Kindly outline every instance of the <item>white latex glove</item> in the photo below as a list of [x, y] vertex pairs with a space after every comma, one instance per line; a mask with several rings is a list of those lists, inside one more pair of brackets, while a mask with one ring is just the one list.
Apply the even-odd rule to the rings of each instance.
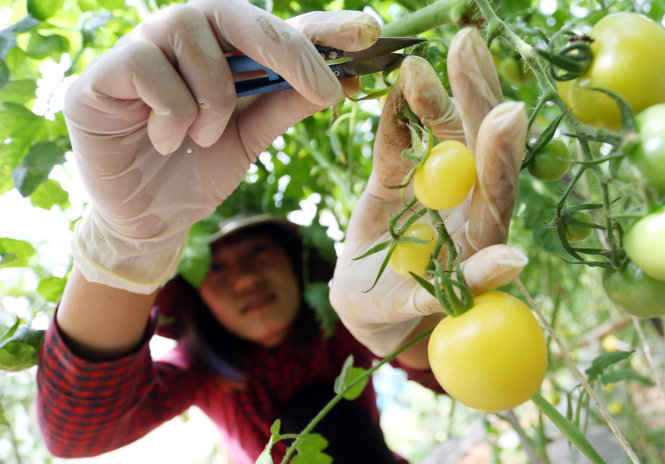
[[[476, 29], [468, 28], [460, 31], [452, 41], [448, 55], [448, 72], [455, 105], [450, 99], [430, 65], [419, 57], [409, 57], [401, 64], [399, 85], [394, 87], [385, 102], [374, 147], [374, 164], [367, 186], [352, 214], [342, 255], [338, 261], [331, 289], [331, 302], [343, 322], [356, 338], [379, 356], [385, 356], [395, 351], [425, 315], [443, 311], [438, 302], [412, 278], [397, 274], [388, 266], [374, 288], [370, 291], [387, 250], [356, 260], [371, 248], [389, 239], [387, 207], [394, 215], [404, 206], [400, 190], [386, 187], [400, 184], [413, 165], [412, 161], [403, 159], [400, 153], [412, 143], [406, 122], [396, 118], [406, 99], [414, 113], [422, 120], [426, 120], [439, 141], [451, 139], [466, 143], [476, 158], [477, 182], [469, 196], [460, 206], [441, 212], [448, 231], [462, 254], [462, 274], [472, 294], [478, 294], [512, 281], [529, 261], [522, 252], [505, 244], [516, 195], [520, 166], [525, 145], [527, 121], [523, 103], [503, 102], [498, 79], [490, 53]], [[412, 198], [414, 193], [409, 189], [405, 198]], [[446, 255], [440, 258], [445, 269]]]
[[[344, 98], [346, 92], [357, 92], [357, 79], [338, 81], [312, 43], [359, 51], [373, 44], [381, 32], [375, 20], [361, 12], [345, 11], [308, 13], [286, 22], [242, 0], [194, 0], [187, 4], [171, 6], [149, 18], [90, 65], [68, 91], [64, 110], [74, 152], [83, 182], [93, 201], [86, 219], [77, 225], [73, 247], [76, 264], [88, 280], [139, 293], [151, 293], [173, 272], [191, 225], [210, 214], [240, 184], [250, 164], [275, 138], [298, 121]], [[283, 76], [294, 88], [237, 101], [232, 78], [224, 55], [237, 49]]]

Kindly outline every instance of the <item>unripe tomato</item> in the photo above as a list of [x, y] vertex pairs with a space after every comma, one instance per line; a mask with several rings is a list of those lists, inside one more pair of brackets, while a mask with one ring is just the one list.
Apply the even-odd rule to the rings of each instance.
[[[593, 229], [592, 228], [566, 223], [564, 227], [566, 238], [569, 242], [574, 242], [581, 241], [587, 238], [591, 235]], [[581, 211], [576, 211], [571, 214], [571, 218], [581, 222], [592, 223], [592, 218], [589, 212], [580, 210]]]
[[410, 277], [409, 271], [421, 276], [425, 276], [425, 271], [429, 263], [431, 253], [435, 246], [436, 242], [436, 232], [432, 226], [422, 221], [416, 221], [407, 228], [402, 236], [417, 238], [423, 240], [430, 240], [426, 243], [401, 243], [396, 245], [389, 260], [389, 265], [396, 273]]
[[518, 298], [504, 292], [492, 291], [475, 297], [473, 306], [461, 315], [454, 317], [445, 317], [435, 328], [431, 335], [428, 347], [429, 362], [437, 380], [448, 394], [465, 405], [484, 412], [498, 412], [518, 406], [532, 397], [538, 390], [544, 378], [547, 367], [547, 349], [545, 337], [536, 319], [528, 307]]
[[475, 158], [464, 144], [451, 140], [446, 140], [433, 147], [425, 162], [417, 168], [413, 178], [414, 193], [419, 201], [426, 207], [439, 210], [454, 208], [465, 199], [476, 180]]
[[650, 107], [639, 113], [636, 117], [640, 142], [635, 150], [631, 153], [630, 158], [647, 180], [649, 184], [661, 194], [665, 193], [665, 103], [661, 103]]
[[629, 103], [634, 112], [638, 113], [648, 107], [665, 101], [665, 28], [644, 16], [630, 12], [620, 12], [604, 16], [591, 30], [589, 35], [592, 39], [593, 60], [591, 66], [584, 74], [573, 80], [560, 82], [558, 86], [560, 95], [580, 121], [587, 124], [612, 130], [620, 129], [620, 115], [616, 101], [606, 94], [588, 89], [594, 87], [604, 88], [619, 94]]
[[553, 139], [534, 153], [533, 157], [528, 165], [528, 170], [531, 175], [538, 179], [545, 181], [555, 181], [561, 179], [570, 168], [571, 153], [565, 142], [559, 139]]
[[609, 298], [615, 305], [629, 314], [639, 317], [651, 318], [665, 316], [665, 281], [654, 279], [645, 274], [642, 270], [631, 261], [625, 266], [619, 270], [609, 269], [604, 272], [602, 281], [604, 290]]
[[624, 236], [624, 248], [627, 255], [645, 274], [653, 278], [661, 281], [665, 281], [665, 206], [643, 217], [630, 227]]

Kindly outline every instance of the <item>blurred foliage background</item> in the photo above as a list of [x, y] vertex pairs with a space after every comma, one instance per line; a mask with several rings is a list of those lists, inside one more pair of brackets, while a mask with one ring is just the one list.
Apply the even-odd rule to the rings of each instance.
[[[59, 463], [42, 448], [33, 415], [35, 355], [71, 268], [68, 245], [73, 223], [81, 217], [87, 199], [77, 182], [61, 108], [64, 90], [86, 65], [147, 16], [175, 0], [0, 0], [0, 220], [0, 463]], [[642, 463], [665, 462], [665, 402], [662, 384], [665, 360], [661, 321], [633, 318], [612, 305], [601, 288], [601, 268], [575, 263], [561, 244], [554, 221], [556, 208], [571, 174], [560, 182], [544, 183], [523, 172], [509, 243], [525, 251], [531, 262], [520, 278], [581, 371], [586, 371], [598, 357], [617, 351], [627, 354], [606, 366], [603, 376], [585, 375]], [[303, 121], [276, 140], [251, 168], [244, 183], [210, 219], [195, 226], [179, 270], [196, 281], [205, 269], [204, 235], [219, 218], [248, 209], [285, 213], [298, 222], [312, 225], [311, 239], [343, 246], [346, 223], [370, 171], [373, 136], [380, 110], [375, 98], [356, 102], [348, 100]], [[390, 445], [414, 462], [584, 462], [534, 406], [528, 403], [507, 414], [482, 415], [408, 382], [397, 371], [382, 370], [375, 381], [383, 411], [382, 424]], [[355, 9], [368, 11], [383, 23], [386, 35], [418, 35], [429, 39], [427, 57], [446, 84], [446, 46], [458, 28], [471, 22], [483, 26], [482, 17], [473, 1], [252, 0], [254, 4], [284, 18], [313, 10]], [[664, 0], [503, 0], [491, 6], [508, 28], [532, 46], [546, 46], [548, 39], [566, 27], [583, 33], [610, 11], [635, 10], [663, 23], [665, 12]], [[589, 437], [598, 435], [607, 462], [628, 462], [556, 343], [551, 342], [549, 372], [540, 392]], [[529, 112], [535, 108], [543, 89], [510, 42], [498, 39], [491, 46], [506, 99], [523, 100]], [[561, 113], [554, 104], [546, 105], [530, 127], [533, 140]], [[395, 76], [364, 76], [362, 86], [369, 92], [394, 82]], [[585, 197], [576, 198], [580, 202], [598, 194], [598, 186], [591, 181], [583, 183]], [[219, 462], [218, 453], [212, 452], [208, 462]], [[575, 152], [575, 139], [566, 139]], [[448, 460], [435, 457], [446, 451]], [[506, 290], [520, 296], [515, 287]]]

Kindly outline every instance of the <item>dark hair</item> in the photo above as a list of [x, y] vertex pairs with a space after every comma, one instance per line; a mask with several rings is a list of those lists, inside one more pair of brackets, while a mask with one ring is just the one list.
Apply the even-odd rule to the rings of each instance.
[[[231, 333], [220, 324], [201, 298], [196, 288], [190, 284], [181, 276], [177, 276], [165, 285], [166, 292], [171, 294], [168, 303], [172, 310], [177, 328], [177, 336], [187, 349], [209, 369], [228, 379], [243, 382], [244, 376], [240, 362], [243, 354], [253, 344]], [[309, 249], [304, 253], [303, 242], [295, 231], [274, 223], [265, 223], [243, 229], [223, 238], [222, 243], [228, 243], [241, 238], [267, 235], [285, 250], [293, 267], [302, 296], [306, 284], [305, 279], [312, 280], [327, 282], [332, 276], [334, 265], [325, 260], [314, 250]], [[318, 323], [315, 310], [311, 308], [303, 296], [300, 309], [293, 324], [291, 336], [296, 343], [305, 347], [321, 334], [321, 329]]]

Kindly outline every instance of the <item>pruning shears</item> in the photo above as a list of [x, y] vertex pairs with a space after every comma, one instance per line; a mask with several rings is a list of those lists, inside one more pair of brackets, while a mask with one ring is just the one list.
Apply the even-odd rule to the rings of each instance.
[[[336, 48], [316, 45], [317, 49], [326, 61], [338, 79], [346, 77], [358, 76], [392, 70], [399, 66], [406, 55], [402, 53], [392, 53], [424, 41], [427, 39], [404, 37], [382, 37], [372, 46], [364, 50], [352, 52], [346, 51]], [[250, 72], [263, 72], [262, 76], [235, 82], [236, 93], [238, 97], [262, 94], [288, 88], [292, 86], [273, 70], [264, 66], [244, 54], [228, 56], [227, 60], [232, 74]]]

